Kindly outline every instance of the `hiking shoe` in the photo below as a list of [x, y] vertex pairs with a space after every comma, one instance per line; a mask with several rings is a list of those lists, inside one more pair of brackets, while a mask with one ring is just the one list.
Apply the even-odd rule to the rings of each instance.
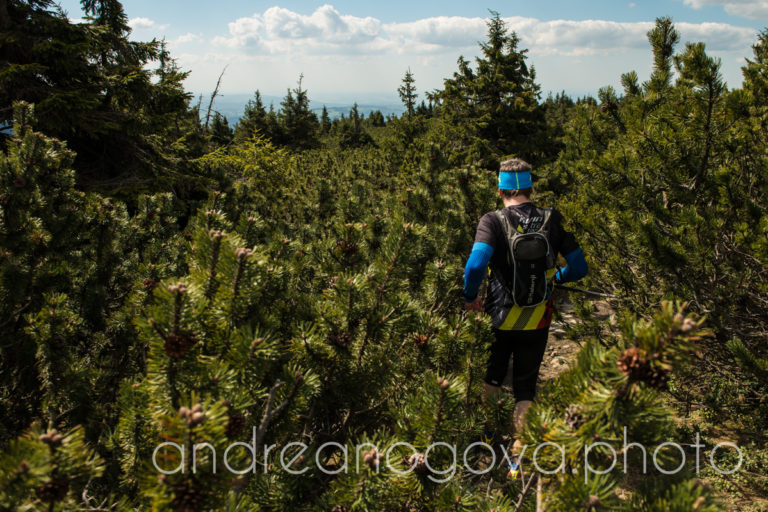
[[509, 463], [509, 467], [507, 475], [507, 478], [511, 480], [517, 480], [521, 479], [521, 471], [518, 463], [515, 461]]
[[518, 480], [522, 478], [521, 473], [521, 469], [519, 461], [519, 456], [518, 454], [523, 447], [522, 443], [516, 439], [509, 454], [509, 460], [507, 477], [512, 480]]

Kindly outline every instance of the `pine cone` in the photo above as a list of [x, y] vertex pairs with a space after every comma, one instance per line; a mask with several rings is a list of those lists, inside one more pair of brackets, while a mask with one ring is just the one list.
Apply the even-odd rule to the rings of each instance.
[[373, 448], [371, 450], [365, 453], [364, 457], [364, 461], [370, 468], [377, 471], [383, 458], [383, 455]]
[[426, 460], [423, 454], [419, 453], [415, 453], [411, 455], [408, 461], [409, 464], [413, 469], [415, 473], [423, 475], [429, 472], [429, 469], [426, 463]]
[[343, 254], [347, 255], [355, 254], [358, 250], [358, 244], [354, 242], [350, 241], [342, 240], [341, 239], [336, 241], [336, 247], [340, 249]]
[[52, 447], [60, 445], [63, 439], [63, 437], [56, 429], [52, 429], [46, 433], [39, 436], [39, 440], [47, 444]]
[[331, 333], [328, 337], [328, 341], [332, 344], [337, 346], [343, 348], [350, 346], [353, 340], [351, 334], [345, 331], [335, 333]]
[[414, 342], [419, 349], [423, 349], [426, 347], [428, 339], [427, 335], [421, 334], [416, 334], [414, 335], [413, 336]]
[[579, 405], [573, 404], [568, 407], [565, 413], [565, 424], [572, 430], [576, 430], [582, 426], [584, 422], [584, 417], [582, 413], [582, 407]]
[[178, 333], [172, 333], [168, 335], [165, 340], [164, 348], [167, 355], [174, 358], [179, 358], [185, 355], [188, 350], [196, 341], [194, 334], [188, 331], [181, 331]]
[[235, 252], [236, 256], [239, 260], [248, 258], [252, 256], [253, 254], [252, 250], [245, 248], [238, 248]]
[[690, 318], [683, 319], [682, 325], [680, 329], [683, 334], [689, 334], [696, 330], [699, 326], [697, 322]]
[[618, 367], [624, 374], [628, 376], [631, 381], [637, 381], [642, 380], [642, 377], [646, 375], [650, 369], [650, 365], [644, 350], [633, 347], [624, 351], [617, 362]]
[[62, 476], [57, 476], [36, 489], [36, 496], [42, 501], [48, 503], [55, 503], [64, 499], [68, 493], [70, 481], [69, 478]]
[[181, 282], [177, 283], [177, 284], [168, 286], [168, 291], [175, 294], [183, 295], [187, 292], [187, 288], [185, 284]]
[[646, 384], [651, 387], [661, 390], [667, 389], [668, 379], [668, 373], [664, 370], [653, 365], [647, 375], [641, 380]]
[[646, 352], [641, 349], [634, 347], [624, 351], [617, 362], [618, 367], [624, 374], [628, 376], [630, 382], [642, 382], [651, 387], [659, 389], [666, 389], [668, 378], [668, 374], [666, 370], [659, 366], [662, 356], [655, 352], [651, 357], [647, 357]]
[[205, 414], [203, 410], [202, 404], [196, 403], [190, 410], [186, 407], [180, 407], [178, 411], [178, 415], [186, 422], [189, 427], [194, 427], [201, 424], [205, 422], [206, 418]]
[[157, 282], [151, 278], [145, 278], [142, 283], [142, 287], [145, 291], [149, 291], [153, 289], [157, 284]]
[[205, 497], [200, 488], [200, 484], [194, 480], [186, 480], [179, 483], [174, 486], [174, 498], [171, 502], [171, 507], [174, 512], [200, 512], [204, 505]]

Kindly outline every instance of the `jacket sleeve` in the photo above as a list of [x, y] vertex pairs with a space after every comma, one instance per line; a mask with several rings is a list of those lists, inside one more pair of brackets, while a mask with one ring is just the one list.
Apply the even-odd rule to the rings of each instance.
[[471, 302], [475, 300], [480, 286], [486, 273], [486, 269], [494, 250], [489, 244], [482, 242], [475, 242], [465, 267], [465, 274], [463, 294], [466, 302]]
[[555, 276], [555, 281], [558, 283], [565, 283], [579, 280], [587, 275], [588, 271], [588, 267], [581, 248], [578, 248], [564, 256], [567, 262], [566, 266], [558, 271]]

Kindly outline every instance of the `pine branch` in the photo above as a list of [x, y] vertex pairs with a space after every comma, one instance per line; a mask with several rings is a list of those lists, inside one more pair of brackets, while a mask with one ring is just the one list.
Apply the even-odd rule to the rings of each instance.
[[[275, 417], [283, 410], [284, 410], [294, 397], [301, 383], [301, 379], [297, 379], [296, 383], [288, 395], [278, 406], [273, 408], [275, 397], [279, 389], [283, 387], [285, 383], [278, 379], [270, 388], [263, 416], [258, 427], [254, 437], [254, 449], [257, 453], [267, 430]], [[235, 501], [238, 501], [242, 491], [247, 485], [253, 473], [248, 473], [236, 484], [231, 487], [235, 495]]]
[[524, 486], [521, 492], [518, 500], [515, 506], [514, 512], [518, 512], [521, 508], [523, 504], [525, 498], [533, 483], [537, 480], [538, 474], [534, 473], [528, 480]]

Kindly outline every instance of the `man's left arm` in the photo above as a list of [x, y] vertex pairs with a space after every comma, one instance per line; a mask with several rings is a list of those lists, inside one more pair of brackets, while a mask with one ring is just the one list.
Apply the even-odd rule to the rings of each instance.
[[565, 258], [567, 265], [555, 274], [555, 282], [559, 284], [576, 281], [586, 276], [588, 272], [588, 266], [584, 256], [583, 252], [573, 234], [565, 229], [563, 225], [563, 217], [558, 211], [554, 210], [552, 221], [553, 234], [557, 243], [557, 250]]
[[567, 265], [556, 273], [555, 278], [556, 283], [560, 284], [570, 282], [577, 281], [587, 275], [588, 267], [581, 248], [578, 248], [573, 251], [565, 255], [564, 258], [566, 259]]

